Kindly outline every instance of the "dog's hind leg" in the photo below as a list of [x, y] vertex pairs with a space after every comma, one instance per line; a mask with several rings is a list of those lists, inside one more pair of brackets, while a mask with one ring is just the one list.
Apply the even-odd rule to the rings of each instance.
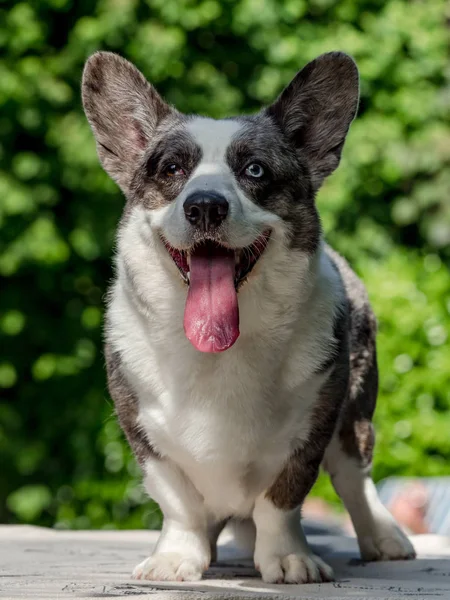
[[326, 452], [323, 465], [330, 475], [335, 489], [343, 501], [351, 517], [357, 536], [362, 558], [366, 561], [411, 559], [415, 557], [414, 548], [388, 511], [381, 502], [371, 476], [371, 469], [374, 435], [372, 420], [376, 400], [378, 380], [375, 348], [374, 344], [359, 356], [354, 351], [351, 355], [351, 375], [348, 396], [344, 404], [340, 422]]
[[256, 536], [256, 530], [255, 525], [252, 519], [240, 519], [236, 518], [230, 520], [227, 525], [227, 529], [232, 535], [234, 544], [243, 555], [250, 558], [254, 553]]
[[226, 526], [227, 520], [223, 520], [218, 522], [213, 522], [208, 525], [208, 535], [211, 552], [211, 562], [217, 562], [217, 542], [220, 535], [225, 526]]

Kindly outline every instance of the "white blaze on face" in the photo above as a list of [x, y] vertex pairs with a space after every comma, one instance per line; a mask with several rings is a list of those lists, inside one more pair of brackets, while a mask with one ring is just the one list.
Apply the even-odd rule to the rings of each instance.
[[231, 142], [233, 137], [242, 127], [242, 123], [231, 120], [224, 120], [218, 121], [207, 118], [197, 117], [189, 122], [186, 127], [202, 150], [202, 157], [198, 166], [191, 177], [191, 182], [200, 175], [211, 174], [234, 177], [226, 161], [226, 152]]
[[[220, 352], [232, 346], [239, 335], [238, 301], [235, 286], [235, 251], [206, 244], [204, 248], [198, 248], [190, 254], [190, 282], [184, 317], [184, 326], [187, 337], [198, 350], [204, 352]], [[228, 191], [233, 188], [233, 175], [226, 162], [226, 152], [233, 135], [241, 128], [238, 123], [230, 121], [216, 121], [209, 119], [197, 118], [188, 124], [187, 129], [201, 148], [202, 157], [184, 190], [186, 195], [194, 191], [209, 190], [224, 196], [230, 205], [232, 200]]]

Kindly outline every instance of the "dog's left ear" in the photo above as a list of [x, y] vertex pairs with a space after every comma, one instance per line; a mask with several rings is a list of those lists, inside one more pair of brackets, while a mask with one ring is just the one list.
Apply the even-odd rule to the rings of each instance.
[[347, 132], [357, 110], [359, 95], [359, 77], [355, 62], [348, 55], [338, 52], [331, 52], [320, 56], [302, 69], [276, 100], [266, 111], [281, 127], [285, 134], [305, 156], [310, 166], [313, 186], [315, 190], [319, 188], [324, 178], [333, 172], [339, 164], [341, 153]]

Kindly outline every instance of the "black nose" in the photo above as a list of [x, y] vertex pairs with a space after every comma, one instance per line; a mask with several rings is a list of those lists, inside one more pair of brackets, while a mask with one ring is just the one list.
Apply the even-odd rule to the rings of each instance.
[[206, 232], [211, 230], [219, 226], [227, 216], [229, 205], [227, 200], [220, 194], [212, 192], [194, 192], [186, 198], [183, 206], [185, 215], [187, 219], [190, 223]]

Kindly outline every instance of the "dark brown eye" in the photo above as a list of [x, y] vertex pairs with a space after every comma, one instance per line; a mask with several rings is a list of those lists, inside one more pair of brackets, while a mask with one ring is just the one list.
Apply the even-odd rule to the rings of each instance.
[[169, 165], [168, 165], [165, 170], [165, 176], [170, 177], [185, 176], [185, 172], [178, 164], [174, 163]]

